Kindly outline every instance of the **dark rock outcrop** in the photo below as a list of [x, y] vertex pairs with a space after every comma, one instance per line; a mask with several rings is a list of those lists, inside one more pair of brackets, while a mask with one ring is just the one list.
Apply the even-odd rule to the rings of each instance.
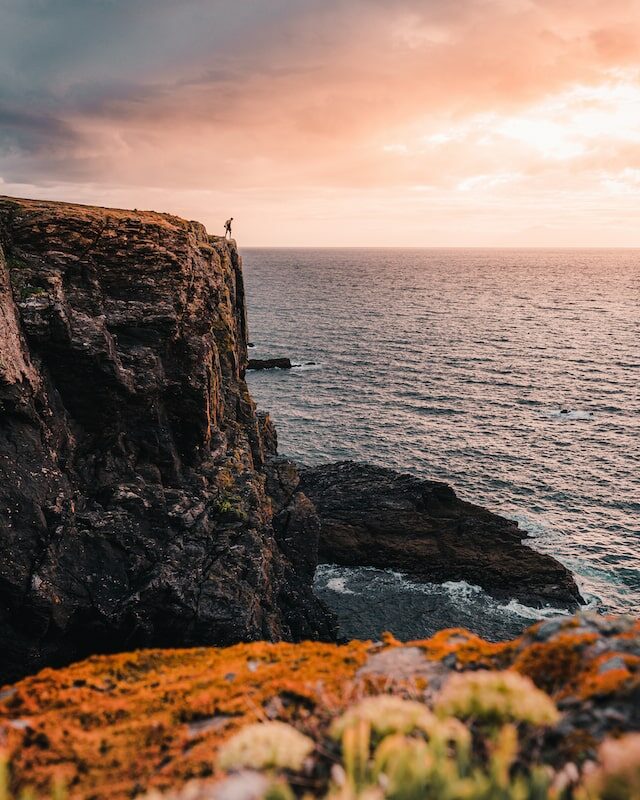
[[241, 261], [233, 241], [207, 235], [202, 225], [167, 215], [0, 198], [0, 642], [0, 684], [43, 666], [63, 664], [86, 655], [153, 646], [223, 645], [246, 640], [332, 639], [337, 635], [333, 615], [311, 593], [317, 560], [400, 569], [424, 580], [462, 579], [479, 584], [498, 597], [516, 597], [528, 603], [574, 606], [580, 597], [569, 572], [557, 562], [528, 548], [515, 524], [459, 499], [448, 486], [350, 462], [305, 470], [302, 483], [295, 464], [277, 457], [277, 433], [267, 414], [257, 413], [243, 377], [249, 362]]
[[352, 462], [343, 462], [302, 470], [300, 488], [315, 504], [321, 520], [320, 561], [348, 566], [369, 566], [399, 570], [425, 581], [463, 580], [482, 587], [497, 598], [515, 598], [530, 605], [547, 605], [574, 608], [580, 603], [580, 595], [570, 572], [552, 557], [535, 551], [522, 542], [527, 535], [513, 522], [458, 498], [451, 487], [443, 483], [423, 480], [388, 469]]
[[147, 646], [218, 644], [257, 639], [331, 638], [334, 634], [332, 615], [312, 596], [311, 581], [319, 526], [313, 508], [290, 479], [273, 502], [265, 490], [264, 460], [275, 451], [276, 435], [267, 417], [257, 415], [243, 378], [247, 362], [247, 335], [241, 262], [234, 243], [207, 234], [203, 226], [171, 216], [0, 198], [0, 642], [0, 682], [48, 664], [59, 664], [93, 653]]
[[278, 368], [279, 369], [292, 369], [292, 364], [289, 358], [270, 358], [268, 359], [249, 359], [247, 369], [259, 371], [260, 370], [265, 370]]

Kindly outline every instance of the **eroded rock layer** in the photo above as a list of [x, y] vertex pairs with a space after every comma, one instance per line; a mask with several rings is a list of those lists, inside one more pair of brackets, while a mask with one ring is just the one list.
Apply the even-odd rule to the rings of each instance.
[[246, 386], [247, 334], [241, 264], [235, 243], [207, 235], [203, 225], [163, 215], [0, 198], [0, 669], [0, 679], [10, 679], [47, 664], [64, 663], [88, 654], [146, 646], [222, 644], [255, 639], [332, 638], [333, 618], [310, 592], [316, 558], [318, 523], [312, 505], [296, 489], [295, 469], [290, 467], [273, 502], [265, 490], [265, 459], [275, 446], [275, 434], [268, 418], [257, 416]]

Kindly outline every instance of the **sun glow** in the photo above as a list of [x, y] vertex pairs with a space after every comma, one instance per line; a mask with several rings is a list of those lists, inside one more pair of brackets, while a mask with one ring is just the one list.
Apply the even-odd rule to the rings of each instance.
[[[640, 163], [640, 0], [493, 0], [452, 3], [367, 3], [366, 25], [357, 0], [274, 4], [231, 4], [222, 16], [203, 0], [154, 8], [153, 16], [115, 14], [116, 3], [85, 4], [84, 37], [68, 29], [63, 14], [51, 14], [48, 23], [67, 47], [48, 48], [51, 31], [37, 25], [36, 5], [15, 2], [16, 13], [33, 43], [28, 57], [15, 48], [8, 23], [0, 32], [0, 71], [11, 76], [0, 112], [0, 176], [7, 194], [166, 209], [217, 226], [233, 212], [243, 244], [364, 245], [499, 244], [640, 245], [639, 167]], [[120, 59], [93, 38], [103, 21], [116, 25]], [[172, 42], [172, 48], [160, 54], [156, 41]]]
[[528, 157], [537, 156], [547, 159], [567, 160], [583, 156], [604, 142], [627, 142], [640, 145], [640, 79], [637, 75], [635, 80], [627, 79], [593, 86], [579, 85], [511, 114], [485, 113], [474, 115], [460, 123], [416, 136], [413, 141], [396, 142], [383, 148], [388, 154], [422, 154], [434, 147], [445, 146], [452, 142], [463, 142], [480, 147], [496, 146], [503, 148], [511, 142], [529, 149]]

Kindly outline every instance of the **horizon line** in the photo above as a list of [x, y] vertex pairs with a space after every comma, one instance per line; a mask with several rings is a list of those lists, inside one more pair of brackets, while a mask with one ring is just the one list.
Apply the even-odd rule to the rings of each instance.
[[236, 243], [239, 250], [301, 250], [305, 249], [312, 250], [392, 250], [526, 250], [568, 250], [599, 251], [618, 250], [631, 251], [640, 250], [640, 245], [569, 245], [271, 245], [241, 245], [236, 238]]

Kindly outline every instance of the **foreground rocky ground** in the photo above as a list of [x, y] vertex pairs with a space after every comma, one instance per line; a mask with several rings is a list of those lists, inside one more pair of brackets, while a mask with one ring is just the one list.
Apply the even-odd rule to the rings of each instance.
[[0, 733], [13, 767], [13, 790], [32, 785], [40, 792], [47, 792], [54, 777], [63, 779], [72, 798], [126, 798], [154, 789], [175, 791], [193, 779], [218, 782], [225, 774], [215, 766], [220, 746], [250, 723], [278, 720], [290, 724], [318, 745], [297, 784], [319, 794], [325, 790], [338, 752], [328, 730], [344, 709], [368, 695], [389, 694], [431, 704], [453, 673], [510, 668], [527, 677], [554, 699], [561, 714], [528, 744], [529, 752], [543, 755], [556, 770], [595, 758], [599, 744], [605, 737], [640, 730], [640, 623], [630, 619], [581, 616], [542, 622], [511, 643], [488, 643], [462, 630], [442, 631], [429, 640], [403, 644], [388, 638], [384, 643], [354, 642], [341, 646], [317, 643], [245, 644], [224, 649], [158, 650], [92, 658], [59, 671], [48, 669], [0, 692]]

